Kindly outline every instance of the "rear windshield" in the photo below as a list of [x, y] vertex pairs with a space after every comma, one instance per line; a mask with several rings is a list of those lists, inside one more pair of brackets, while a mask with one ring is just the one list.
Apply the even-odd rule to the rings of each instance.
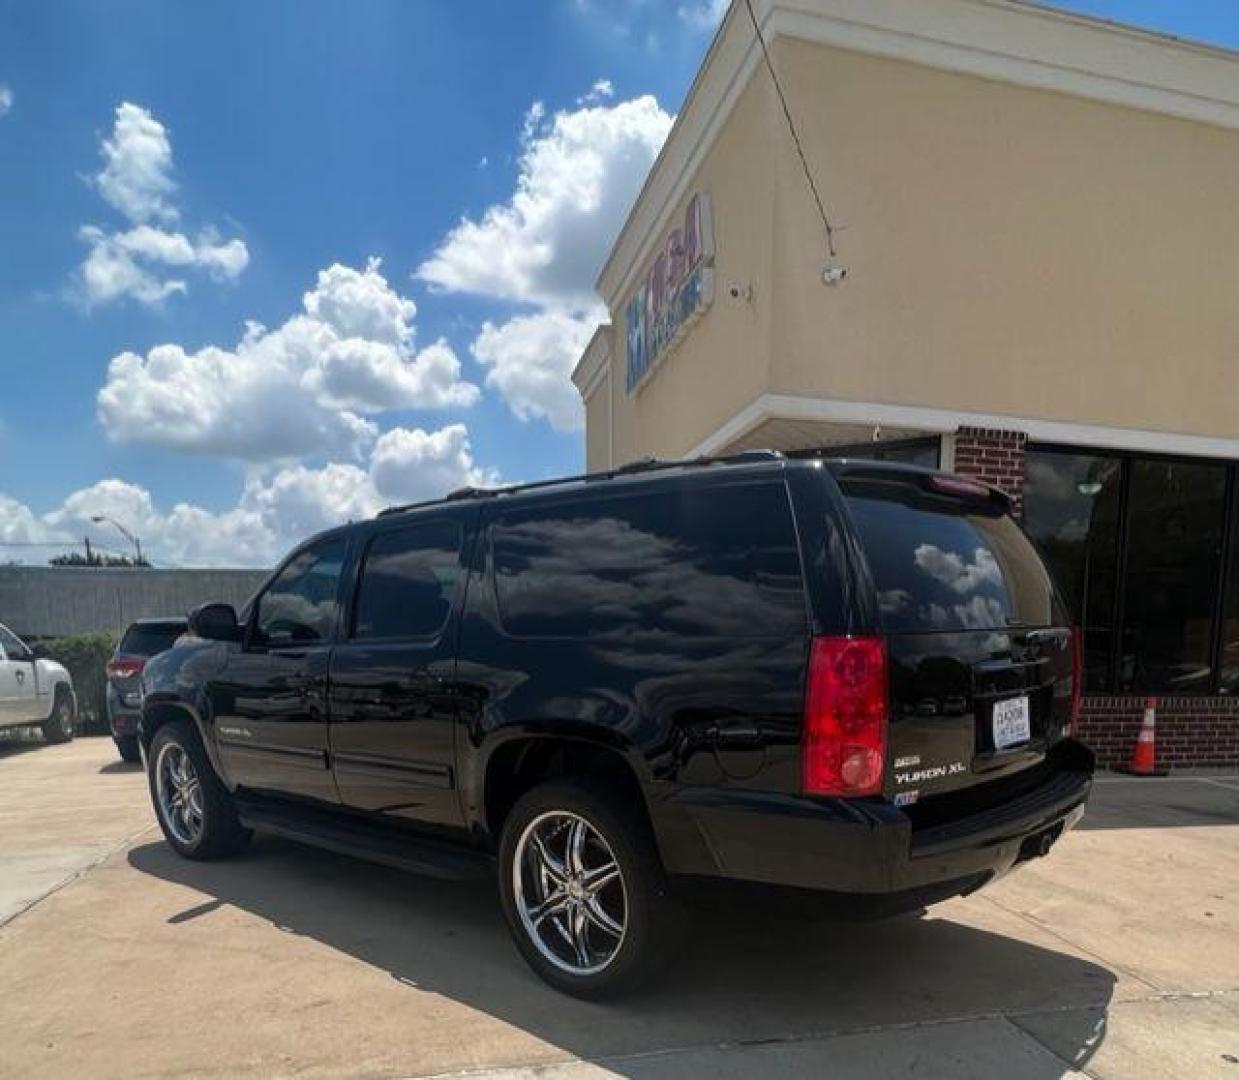
[[887, 632], [912, 632], [1004, 629], [1015, 626], [1044, 626], [1062, 623], [1051, 580], [1029, 540], [1012, 519], [951, 497], [932, 494], [904, 478], [844, 478], [842, 485], [876, 582], [882, 626]]
[[129, 627], [124, 636], [118, 649], [120, 654], [147, 657], [153, 656], [170, 648], [180, 636], [186, 632], [186, 626], [182, 624], [162, 624], [160, 625], [134, 625]]

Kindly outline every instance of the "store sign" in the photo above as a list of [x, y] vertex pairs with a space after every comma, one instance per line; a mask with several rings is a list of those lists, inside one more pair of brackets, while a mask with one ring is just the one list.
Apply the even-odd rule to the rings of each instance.
[[626, 306], [627, 348], [627, 391], [631, 395], [645, 378], [683, 339], [689, 329], [712, 303], [714, 288], [714, 239], [708, 195], [696, 194], [689, 203], [682, 226], [671, 233]]

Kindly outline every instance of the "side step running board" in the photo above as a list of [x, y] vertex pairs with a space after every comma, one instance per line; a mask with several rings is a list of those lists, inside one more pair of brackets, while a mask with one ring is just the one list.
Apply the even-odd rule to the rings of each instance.
[[434, 878], [449, 880], [485, 880], [493, 875], [494, 860], [486, 855], [419, 837], [345, 820], [337, 820], [312, 811], [301, 813], [281, 807], [241, 801], [238, 806], [239, 817], [245, 826], [349, 856]]

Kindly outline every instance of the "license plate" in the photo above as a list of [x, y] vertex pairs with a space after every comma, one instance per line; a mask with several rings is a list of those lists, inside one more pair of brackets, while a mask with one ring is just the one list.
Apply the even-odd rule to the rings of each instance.
[[996, 750], [1004, 750], [1028, 742], [1031, 738], [1031, 731], [1029, 701], [1027, 695], [1017, 698], [1002, 700], [995, 703], [992, 717], [994, 745]]

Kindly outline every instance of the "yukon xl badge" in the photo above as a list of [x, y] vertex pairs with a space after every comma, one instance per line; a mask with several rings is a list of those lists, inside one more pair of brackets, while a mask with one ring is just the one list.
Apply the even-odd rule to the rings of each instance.
[[949, 776], [953, 776], [965, 773], [967, 770], [966, 763], [958, 761], [952, 763], [905, 772], [895, 774], [896, 785], [904, 785], [940, 779]]

